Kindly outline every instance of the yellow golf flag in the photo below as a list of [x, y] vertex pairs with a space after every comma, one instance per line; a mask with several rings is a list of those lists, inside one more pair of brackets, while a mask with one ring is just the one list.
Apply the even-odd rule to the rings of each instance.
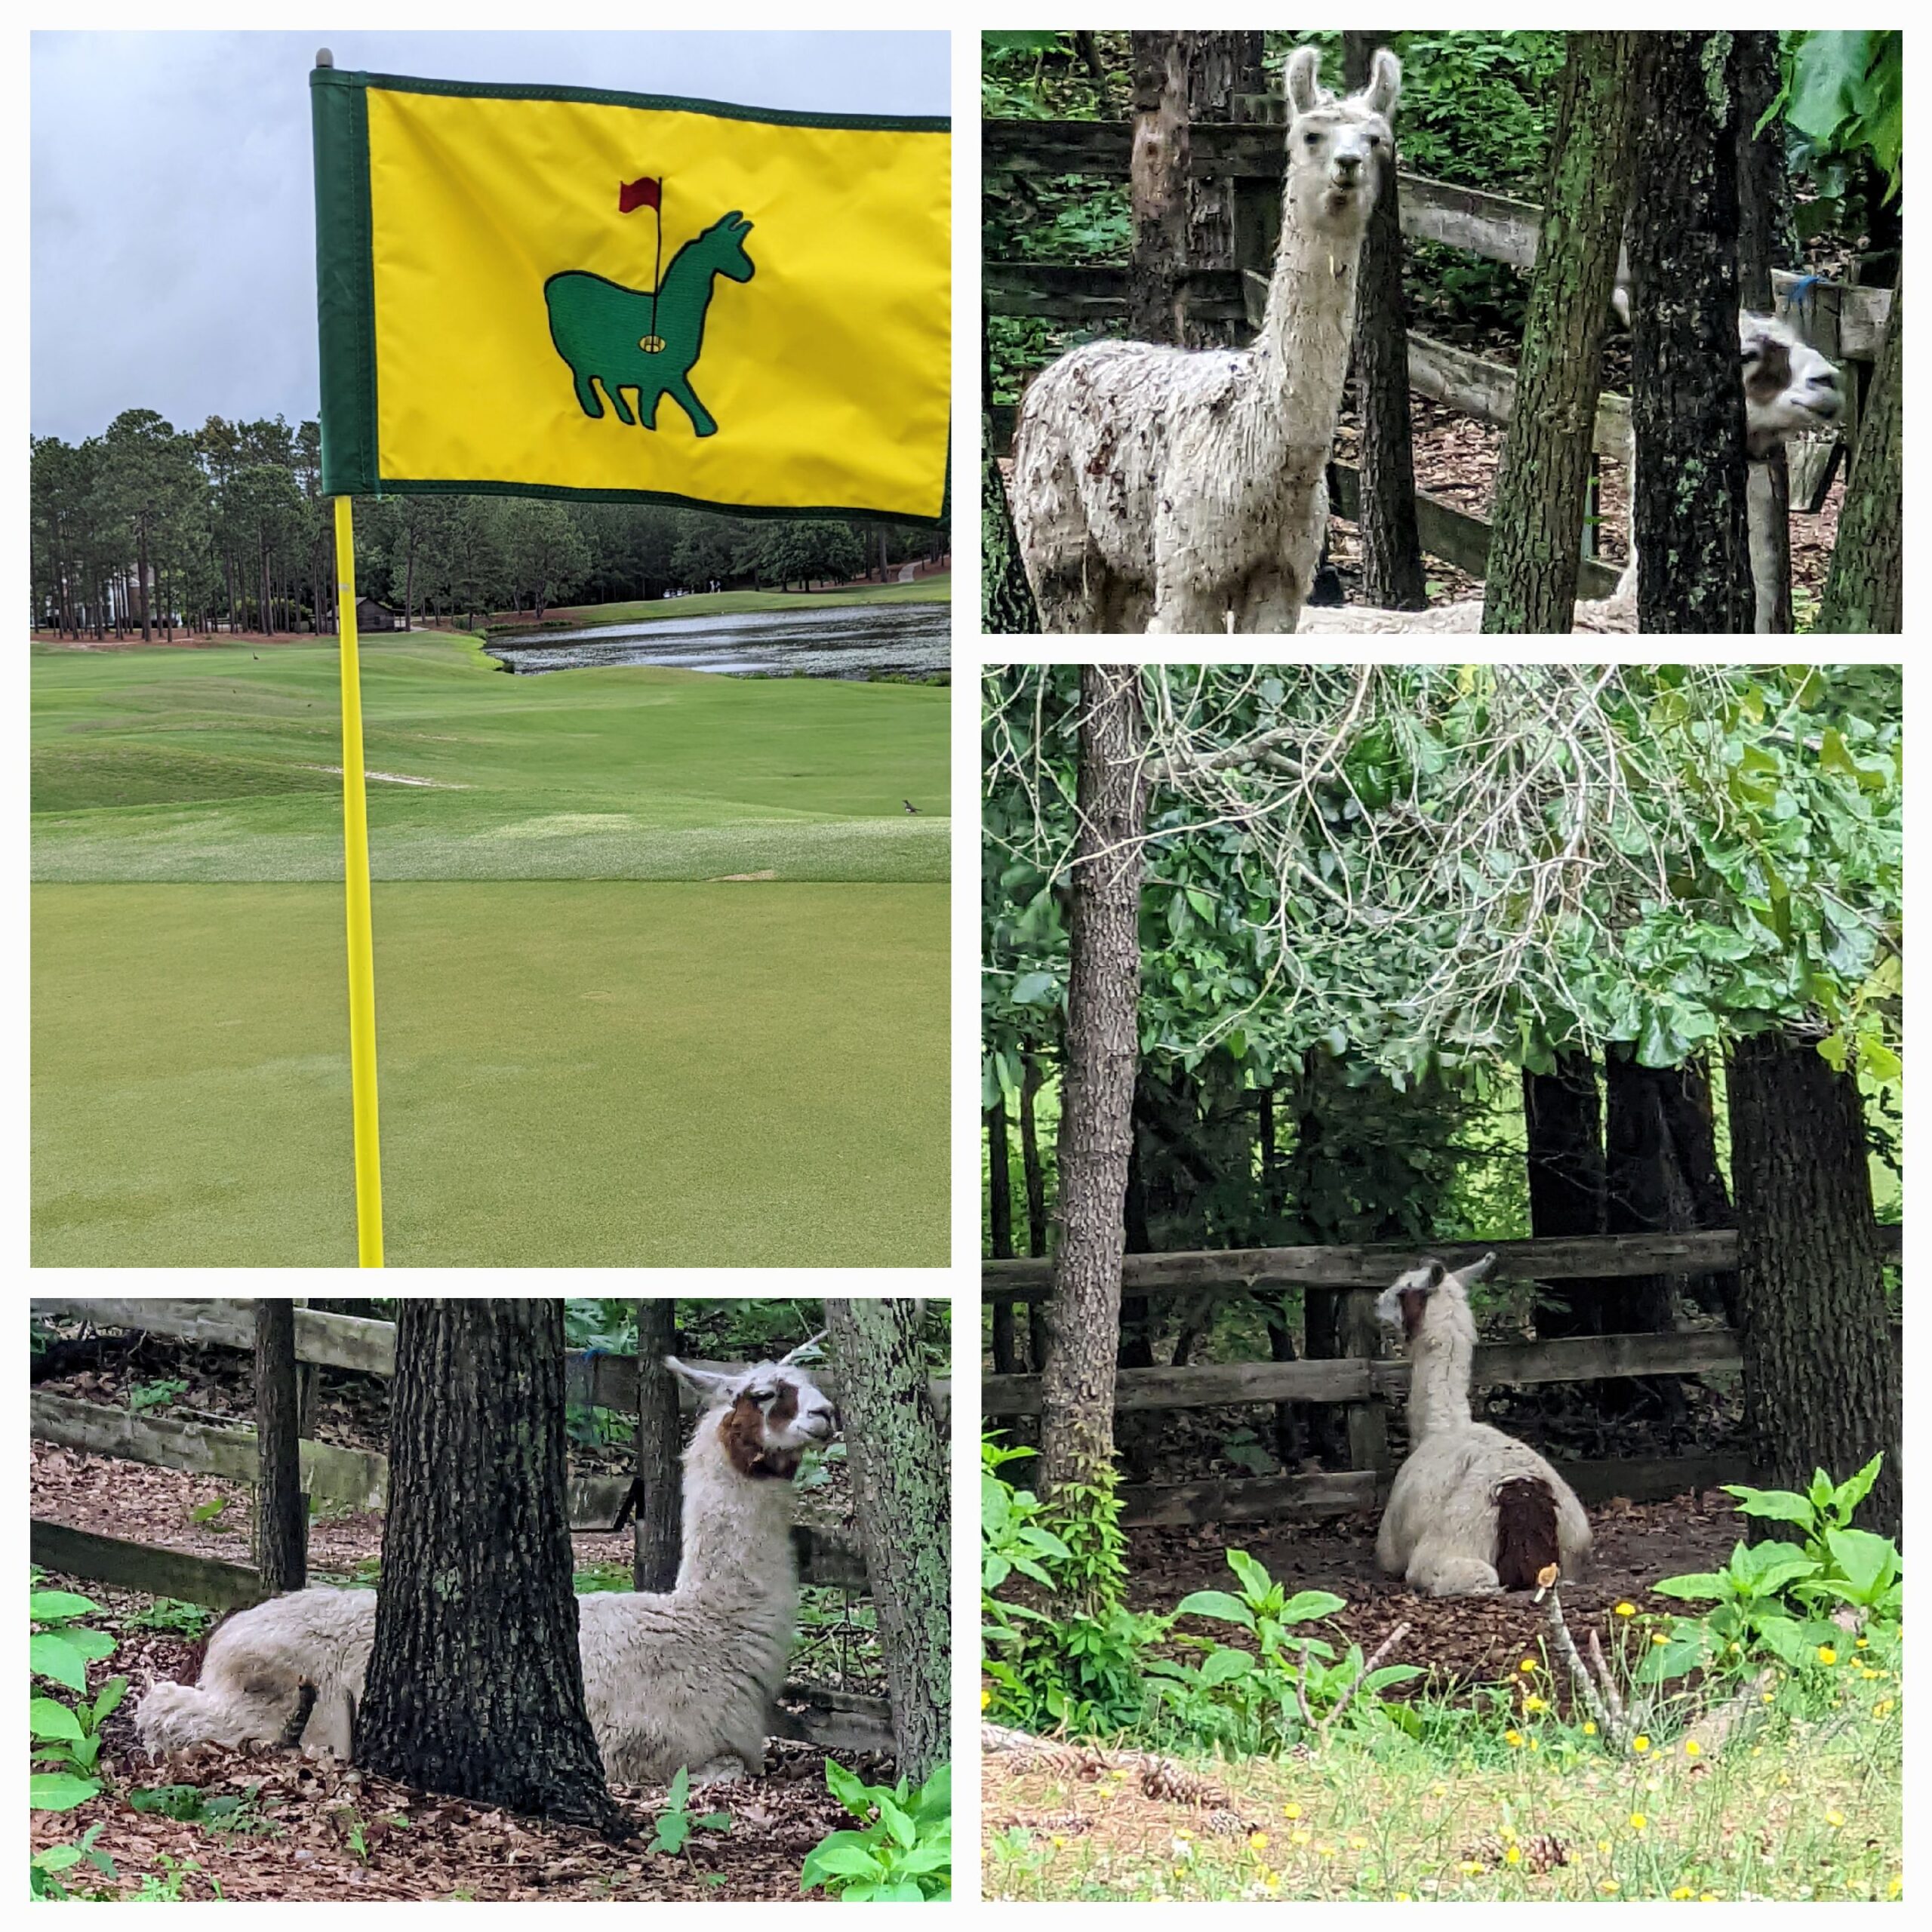
[[324, 491], [332, 495], [453, 492], [648, 499], [744, 512], [937, 521], [943, 512], [949, 448], [950, 363], [949, 123], [791, 113], [600, 91], [447, 83], [318, 68], [311, 75], [316, 170]]

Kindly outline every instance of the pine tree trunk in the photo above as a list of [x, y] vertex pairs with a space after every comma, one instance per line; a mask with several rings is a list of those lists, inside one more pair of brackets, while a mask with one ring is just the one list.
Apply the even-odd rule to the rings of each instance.
[[[1001, 1100], [985, 1113], [989, 1152], [989, 1222], [992, 1258], [1011, 1259], [1013, 1253], [1010, 1152], [1005, 1106]], [[992, 1353], [995, 1372], [1004, 1375], [1017, 1371], [1014, 1304], [1009, 1301], [995, 1301], [991, 1311]]]
[[1128, 331], [1131, 340], [1177, 345], [1184, 340], [1184, 277], [1187, 264], [1189, 146], [1186, 98], [1187, 38], [1183, 33], [1137, 31], [1131, 35], [1134, 66], [1134, 130], [1130, 182], [1133, 238], [1130, 272]]
[[[1611, 1044], [1605, 1051], [1605, 1231], [1611, 1235], [1666, 1232], [1674, 1227], [1671, 1206], [1672, 1155], [1659, 1086], [1666, 1070], [1641, 1067], [1628, 1044]], [[1664, 1333], [1676, 1326], [1672, 1279], [1666, 1275], [1619, 1277], [1604, 1301], [1603, 1332], [1608, 1334]], [[1684, 1409], [1681, 1381], [1674, 1377], [1643, 1379], [1672, 1420]], [[1623, 1406], [1639, 1385], [1619, 1377], [1596, 1384], [1599, 1401], [1611, 1408]]]
[[[1713, 1105], [1708, 1066], [1701, 1059], [1662, 1072], [1657, 1086], [1678, 1177], [1688, 1203], [1685, 1224], [1696, 1229], [1724, 1229], [1735, 1227], [1734, 1208], [1717, 1155]], [[1737, 1278], [1735, 1269], [1712, 1271], [1687, 1278], [1684, 1291], [1707, 1310], [1721, 1310], [1727, 1324], [1735, 1328], [1738, 1321]]]
[[[1515, 393], [1497, 478], [1482, 626], [1486, 634], [1563, 634], [1571, 631], [1604, 338], [1632, 175], [1632, 104], [1643, 35], [1590, 30], [1570, 34]], [[1724, 367], [1737, 391], [1734, 322], [1734, 349]]]
[[1059, 1155], [1058, 1241], [1053, 1261], [1047, 1359], [1042, 1374], [1041, 1487], [1048, 1495], [1068, 1484], [1107, 1487], [1112, 1478], [1112, 1417], [1124, 1235], [1124, 1214], [1138, 1052], [1139, 918], [1147, 791], [1139, 669], [1134, 666], [1090, 665], [1081, 666], [1077, 799], [1079, 828], [1070, 885], [1069, 975]]
[[1841, 512], [1831, 570], [1816, 629], [1823, 633], [1897, 633], [1903, 629], [1903, 285], [1894, 289], [1886, 332], [1859, 428], [1856, 450]]
[[1896, 1537], [1902, 1532], [1901, 1365], [1893, 1343], [1874, 1218], [1863, 1107], [1855, 1078], [1834, 1072], [1812, 1043], [1773, 1031], [1738, 1041], [1730, 1055], [1728, 1092], [1740, 1242], [1740, 1296], [1746, 1419], [1760, 1477], [1773, 1486], [1804, 1489], [1817, 1467], [1841, 1480], [1881, 1451], [1886, 1463], [1858, 1518], [1860, 1526]]
[[1021, 559], [1010, 504], [995, 457], [989, 411], [982, 408], [982, 535], [983, 552], [982, 629], [990, 635], [1037, 635], [1041, 629], [1038, 608]]
[[1632, 419], [1637, 457], [1632, 490], [1638, 570], [1638, 628], [1645, 633], [1751, 633], [1755, 622], [1749, 551], [1743, 405], [1737, 367], [1739, 104], [1733, 35], [1663, 31], [1643, 35], [1644, 51], [1629, 248], [1632, 283]]
[[637, 1305], [638, 1426], [635, 1467], [641, 1494], [634, 1522], [634, 1583], [638, 1591], [666, 1592], [675, 1586], [681, 1555], [681, 1426], [676, 1380], [663, 1362], [676, 1349], [676, 1303], [669, 1297], [640, 1300]]
[[[1266, 86], [1263, 35], [1260, 31], [1189, 32], [1186, 36], [1186, 112], [1189, 122], [1228, 124], [1238, 119], [1235, 103], [1240, 96], [1259, 94]], [[1238, 268], [1235, 177], [1227, 174], [1192, 177], [1186, 181], [1186, 228], [1184, 260], [1187, 267], [1230, 270]], [[1185, 315], [1186, 343], [1188, 346], [1232, 346], [1243, 340], [1245, 325], [1237, 318], [1207, 318], [1189, 314]]]
[[[1523, 1072], [1522, 1082], [1531, 1233], [1537, 1238], [1597, 1237], [1605, 1232], [1605, 1171], [1600, 1105], [1594, 1061], [1586, 1051], [1561, 1054], [1550, 1073]], [[1556, 1281], [1546, 1284], [1534, 1316], [1539, 1340], [1604, 1333], [1601, 1286], [1595, 1279]]]
[[356, 1761], [378, 1776], [614, 1833], [623, 1829], [623, 1815], [605, 1789], [599, 1755], [585, 1708], [567, 1503], [562, 1306], [556, 1300], [405, 1299], [398, 1306], [390, 1426], [390, 1488], [374, 1644], [355, 1741]]
[[[1371, 606], [1420, 611], [1426, 605], [1425, 575], [1417, 523], [1407, 332], [1395, 155], [1386, 152], [1380, 158], [1378, 191], [1361, 254], [1352, 351], [1360, 431], [1360, 514], [1364, 599]], [[1367, 87], [1374, 51], [1392, 38], [1387, 32], [1344, 32], [1345, 82], [1352, 92]]]
[[266, 1590], [274, 1595], [305, 1587], [308, 1499], [302, 1490], [300, 1466], [300, 1417], [294, 1302], [286, 1298], [263, 1298], [254, 1306], [254, 1374], [259, 1469], [255, 1512], [255, 1559]]
[[824, 1305], [840, 1392], [855, 1511], [883, 1648], [899, 1774], [916, 1785], [950, 1758], [950, 1486], [946, 1440], [932, 1401], [921, 1338], [921, 1304], [905, 1298], [827, 1300]]
[[[1737, 32], [1737, 70], [1740, 108], [1739, 232], [1738, 256], [1741, 303], [1748, 310], [1767, 315], [1775, 310], [1771, 271], [1796, 258], [1784, 125], [1778, 118], [1755, 132], [1780, 89], [1779, 36], [1774, 29]], [[1760, 590], [1753, 595], [1756, 624], [1759, 632], [1789, 635], [1795, 627], [1790, 579], [1789, 472], [1782, 445], [1751, 469], [1751, 488], [1762, 496], [1764, 512], [1758, 531], [1763, 558], [1753, 555], [1753, 575], [1772, 587], [1768, 601]]]

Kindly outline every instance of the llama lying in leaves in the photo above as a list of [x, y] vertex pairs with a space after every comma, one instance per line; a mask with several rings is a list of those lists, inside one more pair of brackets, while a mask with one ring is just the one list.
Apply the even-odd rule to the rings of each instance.
[[1499, 1429], [1472, 1420], [1469, 1398], [1476, 1332], [1466, 1289], [1487, 1274], [1497, 1259], [1493, 1253], [1456, 1274], [1433, 1258], [1401, 1276], [1377, 1299], [1377, 1315], [1404, 1331], [1412, 1367], [1407, 1414], [1411, 1451], [1396, 1474], [1377, 1540], [1379, 1566], [1419, 1592], [1437, 1597], [1533, 1588], [1549, 1564], [1573, 1580], [1587, 1567], [1591, 1550], [1590, 1525], [1575, 1494], [1543, 1456]]
[[[835, 1411], [808, 1374], [788, 1358], [724, 1375], [667, 1359], [667, 1367], [698, 1395], [703, 1411], [685, 1456], [681, 1564], [670, 1593], [597, 1592], [577, 1598], [586, 1704], [608, 1780], [623, 1784], [663, 1784], [687, 1766], [694, 1785], [761, 1772], [771, 1704], [784, 1678], [795, 1623], [796, 1583], [790, 1535], [795, 1473], [805, 1451], [836, 1433]], [[211, 1637], [198, 1684], [157, 1684], [140, 1703], [134, 1720], [144, 1748], [156, 1757], [203, 1740], [229, 1745], [292, 1743], [348, 1759], [374, 1633], [377, 1597], [373, 1591], [309, 1589], [275, 1598], [227, 1620]]]

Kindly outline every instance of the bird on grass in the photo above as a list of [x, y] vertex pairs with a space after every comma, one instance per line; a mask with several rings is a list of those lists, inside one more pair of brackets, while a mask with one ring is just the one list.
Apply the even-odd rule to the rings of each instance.
[[902, 799], [906, 813], [918, 816], [918, 809], [908, 799]]

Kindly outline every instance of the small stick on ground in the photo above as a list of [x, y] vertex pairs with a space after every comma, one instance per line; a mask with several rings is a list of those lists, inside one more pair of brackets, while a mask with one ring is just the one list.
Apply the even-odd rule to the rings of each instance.
[[1364, 1662], [1334, 1707], [1318, 1727], [1324, 1738], [1331, 1728], [1343, 1715], [1361, 1684], [1382, 1663], [1392, 1649], [1408, 1634], [1411, 1626], [1407, 1621], [1398, 1623]]
[[1310, 1643], [1306, 1639], [1302, 1647], [1300, 1671], [1297, 1678], [1297, 1694], [1300, 1716], [1305, 1729], [1314, 1729], [1315, 1726], [1307, 1697], [1306, 1684], [1310, 1654]]
[[[1562, 1611], [1559, 1589], [1553, 1585], [1549, 1589], [1549, 1622], [1552, 1647], [1566, 1665], [1574, 1685], [1601, 1732], [1607, 1739], [1620, 1745], [1612, 1721], [1590, 1672], [1578, 1654]], [[1602, 1666], [1600, 1652], [1596, 1654], [1599, 1669]], [[1593, 1630], [1590, 1637], [1594, 1650], [1595, 1641]]]

